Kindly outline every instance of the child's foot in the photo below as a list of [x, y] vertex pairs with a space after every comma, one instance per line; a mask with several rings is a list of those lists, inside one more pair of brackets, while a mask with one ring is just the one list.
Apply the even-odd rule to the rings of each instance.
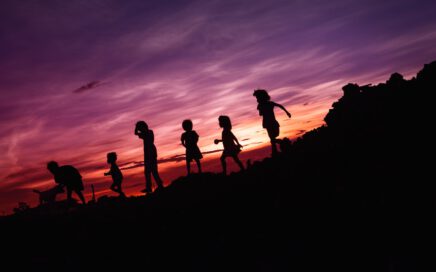
[[151, 193], [151, 190], [150, 190], [146, 188], [140, 191], [143, 193], [147, 193], [145, 194]]
[[154, 191], [157, 192], [161, 192], [164, 188], [165, 187], [161, 186], [159, 187]]

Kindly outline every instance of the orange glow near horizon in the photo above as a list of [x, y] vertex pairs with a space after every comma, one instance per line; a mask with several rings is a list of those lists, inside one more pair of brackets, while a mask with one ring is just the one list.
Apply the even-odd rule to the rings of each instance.
[[[255, 104], [252, 112], [253, 116], [247, 119], [242, 123], [237, 120], [232, 120], [234, 124], [233, 132], [244, 147], [240, 156], [244, 162], [248, 159], [245, 154], [255, 154], [253, 159], [257, 160], [270, 155], [270, 148], [269, 139], [265, 131], [261, 126], [261, 118], [256, 111]], [[326, 109], [321, 109], [319, 104], [286, 106], [293, 115], [290, 120], [283, 112], [276, 111], [277, 118], [281, 124], [281, 131], [280, 138], [285, 137], [294, 139], [301, 135], [303, 131], [308, 131], [323, 124], [322, 119]], [[110, 177], [104, 177], [103, 173], [110, 167], [104, 162], [106, 153], [101, 152], [96, 156], [86, 156], [86, 162], [77, 161], [74, 165], [81, 171], [85, 186], [85, 195], [88, 200], [92, 198], [90, 184], [94, 185], [96, 189], [96, 197], [104, 195], [117, 195], [108, 189], [112, 181]], [[143, 166], [122, 171], [125, 177], [123, 184], [127, 195], [141, 195], [140, 191], [144, 186]], [[41, 177], [30, 183], [24, 183], [17, 188], [30, 192], [33, 189], [46, 190], [54, 185], [52, 176], [45, 168], [46, 161], [39, 161], [39, 169], [35, 170]], [[142, 142], [131, 133], [130, 146], [136, 147], [117, 150], [118, 156], [118, 164], [122, 165], [129, 161], [142, 161]], [[183, 160], [178, 162], [170, 161], [159, 164], [159, 170], [166, 185], [179, 176], [186, 175], [186, 162]], [[202, 153], [222, 149], [222, 144], [214, 145], [213, 140], [220, 137], [221, 130], [216, 119], [206, 123], [215, 123], [214, 132], [200, 137], [199, 143]], [[184, 147], [178, 142], [172, 145], [166, 144], [159, 146], [159, 141], [156, 141], [160, 160], [185, 153]], [[221, 172], [221, 167], [219, 160], [221, 151], [205, 155], [202, 161], [204, 172]], [[26, 201], [32, 205], [37, 205], [37, 196], [30, 194], [31, 198]], [[230, 159], [229, 164], [229, 171], [237, 170]], [[74, 164], [65, 159], [59, 160], [59, 164]], [[96, 162], [91, 169], [84, 169], [90, 162]], [[162, 134], [159, 130], [154, 129], [155, 135]], [[196, 172], [196, 166], [192, 161], [192, 170]], [[201, 125], [195, 123], [194, 119], [194, 130]], [[173, 138], [180, 138], [176, 134]], [[183, 132], [180, 126], [179, 133]], [[16, 178], [22, 180], [22, 176]], [[58, 199], [64, 199], [60, 195]], [[251, 96], [247, 98], [254, 100]], [[109, 148], [108, 151], [114, 150]]]

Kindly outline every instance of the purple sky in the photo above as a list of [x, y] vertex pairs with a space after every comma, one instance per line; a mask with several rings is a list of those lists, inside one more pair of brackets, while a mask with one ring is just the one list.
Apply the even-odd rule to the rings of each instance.
[[[362, 84], [383, 82], [395, 71], [410, 77], [425, 64], [436, 59], [436, 1], [203, 1], [16, 1], [2, 0], [0, 6], [0, 152], [0, 211], [8, 212], [20, 199], [35, 204], [36, 196], [30, 192], [32, 188], [45, 189], [54, 184], [45, 167], [47, 160], [56, 160], [63, 164], [73, 164], [81, 170], [86, 184], [98, 184], [102, 194], [111, 181], [101, 175], [106, 169], [105, 158], [106, 152], [117, 151], [120, 164], [142, 160], [142, 144], [133, 134], [134, 122], [144, 119], [154, 131], [160, 159], [185, 153], [180, 143], [181, 122], [188, 117], [194, 121], [194, 128], [201, 136], [199, 144], [202, 151], [212, 151], [222, 147], [213, 145], [213, 139], [220, 135], [217, 117], [222, 114], [230, 115], [234, 124], [234, 132], [250, 151], [263, 146], [269, 142], [256, 110], [256, 101], [252, 95], [254, 88], [264, 88], [270, 91], [273, 100], [286, 106], [293, 115], [291, 121], [281, 113], [277, 115], [282, 126], [281, 135], [293, 138], [305, 131], [320, 125], [332, 102], [341, 96], [341, 87], [349, 82]], [[143, 183], [139, 167], [126, 170], [126, 186]], [[161, 169], [175, 176], [173, 167], [183, 167], [183, 162], [167, 162], [160, 165]], [[204, 158], [212, 157], [220, 153], [212, 153]]]

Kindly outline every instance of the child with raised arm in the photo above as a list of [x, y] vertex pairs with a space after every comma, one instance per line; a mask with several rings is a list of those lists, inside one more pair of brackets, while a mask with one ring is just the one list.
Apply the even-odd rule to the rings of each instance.
[[138, 136], [139, 138], [143, 140], [144, 154], [144, 171], [146, 182], [145, 189], [140, 192], [147, 193], [152, 193], [152, 188], [151, 176], [152, 174], [157, 185], [158, 189], [162, 189], [164, 187], [161, 179], [158, 173], [157, 154], [157, 150], [154, 144], [154, 135], [153, 131], [149, 129], [147, 124], [143, 121], [138, 121], [136, 124], [134, 134]]
[[239, 160], [238, 155], [240, 152], [242, 147], [235, 136], [231, 131], [232, 126], [229, 116], [219, 116], [219, 125], [223, 128], [222, 135], [222, 139], [215, 139], [213, 143], [217, 144], [222, 141], [224, 149], [221, 158], [221, 162], [223, 169], [223, 174], [226, 175], [226, 157], [232, 157], [236, 163], [237, 163], [241, 170], [244, 170], [243, 163]]
[[118, 193], [120, 197], [125, 197], [125, 195], [122, 190], [121, 185], [123, 178], [122, 172], [121, 171], [116, 163], [117, 159], [117, 154], [114, 152], [109, 152], [111, 153], [107, 153], [107, 163], [111, 165], [110, 167], [110, 171], [104, 173], [105, 176], [109, 176], [108, 175], [112, 176], [113, 183], [110, 187], [111, 190]]
[[276, 145], [277, 141], [276, 139], [279, 135], [280, 131], [280, 126], [275, 117], [274, 111], [274, 107], [278, 107], [286, 113], [289, 118], [291, 118], [291, 115], [283, 106], [272, 101], [270, 101], [270, 97], [266, 90], [259, 89], [254, 91], [253, 96], [255, 96], [257, 100], [258, 104], [257, 108], [260, 116], [263, 116], [263, 123], [262, 121], [263, 128], [267, 129], [268, 135], [270, 139], [272, 147], [272, 155], [277, 154], [277, 149]]
[[190, 173], [190, 164], [193, 159], [196, 163], [198, 168], [198, 172], [200, 173], [202, 172], [201, 168], [200, 159], [203, 157], [197, 144], [199, 137], [197, 133], [193, 129], [193, 124], [191, 120], [184, 120], [182, 124], [182, 126], [185, 131], [181, 136], [181, 141], [182, 145], [186, 148], [186, 163], [188, 176]]

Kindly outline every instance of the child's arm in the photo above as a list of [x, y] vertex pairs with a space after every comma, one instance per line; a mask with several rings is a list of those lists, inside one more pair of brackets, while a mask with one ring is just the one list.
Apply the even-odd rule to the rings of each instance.
[[195, 140], [196, 145], [198, 142], [199, 136], [194, 130]]
[[114, 171], [113, 171], [112, 175], [115, 174], [115, 176], [119, 176], [117, 177], [122, 179], [123, 177], [122, 173], [119, 167], [117, 166], [119, 165], [115, 165], [114, 167]]
[[233, 139], [237, 144], [241, 149], [242, 147], [242, 146], [237, 139], [233, 133], [231, 133]]
[[139, 138], [144, 139], [144, 134], [136, 129], [135, 130], [134, 134], [138, 136]]
[[276, 106], [283, 110], [287, 115], [290, 119], [291, 118], [291, 114], [280, 104], [273, 102], [274, 106]]
[[220, 139], [215, 139], [214, 142], [216, 144], [220, 143], [221, 142], [223, 141]]
[[262, 116], [263, 115], [261, 110], [260, 109], [260, 104], [259, 106], [258, 104], [257, 109], [259, 113], [259, 116]]
[[105, 171], [104, 176], [112, 175], [112, 172], [110, 171], [106, 172]]
[[152, 130], [149, 130], [150, 136], [151, 144], [154, 144], [154, 134]]
[[181, 137], [181, 143], [185, 148], [186, 146], [184, 136], [184, 134], [182, 134]]

